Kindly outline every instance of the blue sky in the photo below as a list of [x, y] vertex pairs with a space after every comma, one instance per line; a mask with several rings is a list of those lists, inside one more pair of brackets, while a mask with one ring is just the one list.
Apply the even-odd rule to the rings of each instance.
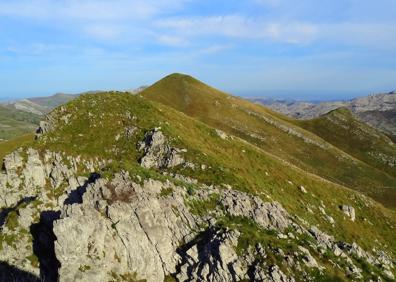
[[396, 0], [180, 0], [111, 0], [107, 1], [91, 0], [0, 0], [0, 98], [50, 95], [56, 92], [74, 93], [89, 90], [104, 89], [129, 89], [152, 83], [169, 73], [178, 72], [188, 73], [216, 87], [238, 95], [315, 100], [349, 98], [355, 96], [396, 89]]

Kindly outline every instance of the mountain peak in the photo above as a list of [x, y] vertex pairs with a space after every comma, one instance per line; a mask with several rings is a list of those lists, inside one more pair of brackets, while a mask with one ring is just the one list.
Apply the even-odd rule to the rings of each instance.
[[141, 92], [141, 95], [149, 99], [166, 105], [170, 105], [180, 111], [186, 111], [194, 115], [199, 113], [205, 112], [211, 108], [212, 108], [215, 103], [223, 103], [229, 95], [222, 92], [189, 75], [178, 73], [174, 73], [165, 77], [152, 85]]

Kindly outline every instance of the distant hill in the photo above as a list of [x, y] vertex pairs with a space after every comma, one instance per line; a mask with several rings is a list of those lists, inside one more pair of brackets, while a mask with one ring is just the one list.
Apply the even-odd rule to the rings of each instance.
[[315, 118], [341, 107], [345, 107], [351, 110], [361, 120], [381, 130], [394, 136], [396, 136], [396, 91], [387, 93], [383, 93], [356, 98], [348, 101], [341, 101], [317, 103], [296, 101], [261, 99], [251, 99], [255, 102], [263, 104], [278, 112], [282, 113], [294, 118], [301, 119], [310, 119]]
[[42, 116], [34, 113], [28, 112], [23, 111], [7, 107], [0, 104], [0, 141], [12, 139], [13, 138], [24, 134], [33, 132], [37, 127]]
[[45, 114], [49, 113], [53, 109], [58, 106], [64, 104], [78, 96], [79, 95], [63, 94], [57, 94], [47, 97], [38, 97], [18, 100], [10, 102], [6, 102], [0, 103], [0, 140], [9, 140], [27, 133], [33, 132], [38, 126], [39, 122]]

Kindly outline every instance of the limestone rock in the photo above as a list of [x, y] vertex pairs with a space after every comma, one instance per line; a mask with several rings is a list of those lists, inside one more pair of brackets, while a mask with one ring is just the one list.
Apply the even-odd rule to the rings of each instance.
[[145, 134], [144, 140], [138, 144], [139, 150], [144, 152], [144, 156], [140, 159], [140, 163], [142, 167], [149, 168], [168, 168], [177, 166], [184, 163], [184, 159], [181, 155], [182, 150], [168, 145], [168, 140], [159, 128], [155, 128]]
[[353, 221], [355, 221], [355, 209], [351, 206], [347, 205], [343, 205], [342, 204], [341, 209], [344, 213], [345, 214]]
[[239, 234], [235, 232], [223, 232], [209, 229], [204, 234], [200, 234], [195, 240], [197, 243], [187, 249], [183, 250], [181, 254], [183, 263], [180, 267], [180, 271], [176, 278], [180, 281], [237, 281], [242, 279], [246, 270], [244, 271], [237, 267], [236, 268], [238, 257], [235, 251], [238, 240]]
[[282, 230], [286, 228], [291, 222], [288, 214], [279, 203], [275, 202], [270, 203], [268, 202], [263, 202], [260, 198], [256, 197], [243, 193], [233, 190], [226, 190], [223, 196], [220, 200], [220, 202], [229, 213], [234, 216], [243, 216], [251, 219], [264, 228], [269, 228]]

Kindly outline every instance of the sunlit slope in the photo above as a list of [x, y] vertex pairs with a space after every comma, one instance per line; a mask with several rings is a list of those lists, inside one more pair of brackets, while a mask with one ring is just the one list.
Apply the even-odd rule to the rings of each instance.
[[208, 86], [192, 77], [180, 74], [172, 74], [144, 90], [140, 95], [146, 98], [174, 108], [209, 125], [223, 130], [228, 133], [239, 137], [263, 150], [297, 166], [308, 172], [314, 173], [334, 182], [344, 185], [363, 192], [388, 205], [396, 205], [396, 197], [389, 201], [383, 202], [383, 192], [386, 187], [396, 187], [396, 179], [390, 175], [377, 168], [373, 167], [341, 150], [314, 134], [292, 123], [282, 116], [271, 111], [261, 106], [227, 94]]
[[[348, 109], [340, 108], [318, 118], [310, 120], [305, 120], [293, 121], [298, 125], [316, 134], [335, 146], [339, 148], [358, 159], [376, 168], [384, 171], [393, 177], [396, 177], [396, 144], [387, 136], [382, 133], [378, 130], [355, 118], [353, 114]], [[378, 197], [382, 197], [381, 201], [390, 205], [395, 201], [396, 187], [393, 186], [389, 187], [384, 187]]]
[[396, 144], [387, 136], [382, 133], [378, 130], [355, 118], [351, 112], [345, 108], [340, 108], [318, 118], [310, 120], [295, 121], [295, 123], [321, 137], [330, 143], [359, 159], [373, 166], [386, 171], [396, 177]]
[[12, 139], [18, 136], [34, 131], [35, 128], [37, 128], [41, 116], [35, 114], [22, 111], [12, 108], [0, 105], [0, 141]]
[[[34, 145], [41, 150], [63, 151], [68, 155], [78, 155], [88, 158], [111, 159], [112, 163], [98, 172], [105, 177], [125, 169], [132, 175], [163, 179], [172, 172], [197, 179], [201, 183], [231, 187], [257, 195], [264, 200], [275, 200], [280, 202], [288, 211], [312, 224], [316, 224], [322, 229], [342, 240], [356, 241], [367, 249], [393, 242], [396, 223], [395, 213], [351, 190], [333, 183], [294, 167], [265, 152], [258, 147], [237, 137], [221, 138], [214, 128], [160, 103], [149, 101], [139, 96], [122, 93], [105, 93], [93, 95], [84, 95], [53, 112], [50, 117], [54, 124], [53, 130], [44, 136]], [[156, 127], [160, 127], [172, 146], [185, 150], [183, 155], [187, 162], [194, 164], [196, 168], [186, 167], [179, 167], [163, 170], [142, 168], [138, 163], [141, 153], [137, 148], [145, 133]], [[338, 207], [343, 204], [353, 205], [357, 211], [357, 221], [351, 222]], [[324, 219], [324, 215], [319, 211], [322, 206], [326, 206], [327, 214], [333, 217], [335, 221], [334, 225]], [[125, 130], [134, 128], [133, 137], [126, 138]], [[305, 187], [307, 193], [301, 193], [301, 186]], [[392, 243], [389, 247], [392, 252], [396, 251]]]

